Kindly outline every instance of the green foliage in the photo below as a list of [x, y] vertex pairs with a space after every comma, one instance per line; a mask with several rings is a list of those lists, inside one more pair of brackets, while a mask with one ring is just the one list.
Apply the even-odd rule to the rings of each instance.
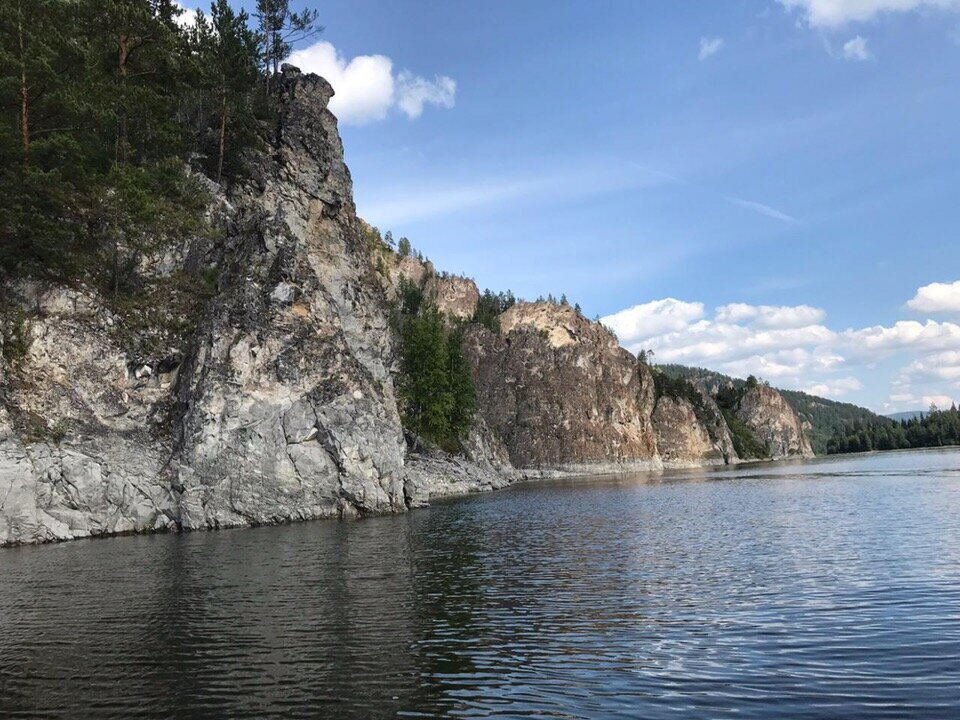
[[839, 402], [810, 395], [801, 391], [781, 390], [780, 392], [797, 414], [800, 419], [810, 425], [807, 434], [815, 453], [822, 454], [836, 452], [836, 448], [846, 444], [842, 439], [850, 436], [859, 435], [860, 431], [869, 428], [876, 428], [876, 441], [884, 445], [891, 444], [891, 447], [902, 447], [902, 445], [892, 445], [893, 441], [881, 440], [881, 436], [886, 436], [888, 431], [896, 432], [894, 421], [876, 414], [864, 408], [848, 403]]
[[253, 104], [259, 78], [258, 61], [259, 36], [248, 27], [248, 17], [245, 11], [234, 12], [226, 0], [216, 0], [212, 3], [209, 22], [204, 13], [198, 12], [195, 25], [190, 39], [197, 83], [194, 91], [215, 101], [209, 105], [198, 103], [196, 107], [199, 141], [206, 151], [204, 169], [210, 177], [220, 182], [225, 174], [233, 178], [242, 172], [242, 150], [256, 143], [256, 127]]
[[276, 73], [279, 69], [281, 62], [289, 56], [293, 44], [323, 32], [324, 28], [317, 23], [318, 15], [317, 10], [305, 9], [299, 13], [289, 10], [289, 0], [257, 0], [255, 15], [259, 22], [260, 38], [265, 74], [269, 77], [270, 72]]
[[471, 372], [462, 351], [463, 335], [462, 328], [449, 328], [443, 317], [425, 298], [421, 288], [402, 277], [399, 284], [399, 296], [393, 319], [400, 341], [401, 358], [399, 375], [397, 379], [398, 397], [404, 427], [417, 436], [451, 452], [459, 451], [461, 440], [468, 432], [476, 406], [475, 393]]
[[733, 410], [721, 406], [721, 411], [730, 433], [733, 444], [738, 456], [742, 459], [761, 459], [769, 457], [767, 450], [757, 439], [749, 427], [737, 418]]
[[960, 413], [954, 405], [950, 409], [944, 410], [933, 408], [926, 414], [897, 422], [886, 417], [874, 422], [856, 422], [837, 431], [827, 442], [827, 453], [863, 452], [877, 450], [936, 447], [960, 444]]
[[406, 257], [410, 255], [412, 250], [411, 245], [409, 239], [405, 237], [401, 237], [398, 243], [397, 249], [401, 257]]
[[10, 307], [4, 304], [0, 304], [0, 350], [4, 359], [10, 363], [15, 363], [25, 356], [29, 348], [29, 331], [25, 314], [21, 307]]
[[471, 321], [485, 326], [494, 332], [499, 334], [500, 326], [499, 316], [516, 303], [516, 299], [511, 291], [496, 293], [488, 289], [480, 296]]

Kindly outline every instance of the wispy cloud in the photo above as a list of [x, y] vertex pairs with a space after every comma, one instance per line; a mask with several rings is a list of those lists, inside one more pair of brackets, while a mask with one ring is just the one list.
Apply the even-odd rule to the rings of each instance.
[[798, 220], [786, 213], [768, 205], [755, 201], [729, 196], [724, 196], [724, 200], [741, 207], [753, 211], [765, 216], [785, 222], [794, 223], [798, 222]]
[[860, 62], [867, 61], [873, 59], [873, 55], [868, 46], [868, 39], [858, 35], [848, 41], [843, 46], [843, 55], [845, 59]]
[[852, 22], [867, 22], [884, 13], [909, 12], [927, 9], [950, 11], [960, 10], [960, 0], [778, 0], [779, 3], [789, 10], [799, 10], [807, 26], [819, 28], [838, 28]]
[[698, 60], [703, 61], [720, 51], [724, 46], [725, 43], [723, 37], [712, 37], [714, 38], [701, 37], [699, 43]]
[[580, 162], [565, 162], [566, 169], [559, 170], [551, 166], [542, 167], [534, 173], [506, 173], [466, 182], [441, 178], [415, 185], [404, 183], [401, 187], [381, 187], [369, 201], [358, 200], [359, 213], [370, 222], [380, 225], [392, 225], [411, 222], [484, 208], [526, 205], [541, 202], [556, 202], [601, 195], [628, 189], [638, 189], [662, 185], [674, 181], [673, 177], [632, 163], [598, 161], [594, 159], [585, 159]]

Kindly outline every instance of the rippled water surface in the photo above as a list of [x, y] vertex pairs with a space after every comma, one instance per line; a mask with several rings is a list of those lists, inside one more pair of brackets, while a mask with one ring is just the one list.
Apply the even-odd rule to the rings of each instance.
[[235, 531], [119, 538], [0, 550], [0, 717], [226, 718], [301, 717], [788, 718], [960, 718], [960, 451], [891, 454], [744, 469], [529, 484], [496, 494], [443, 503], [405, 516]]

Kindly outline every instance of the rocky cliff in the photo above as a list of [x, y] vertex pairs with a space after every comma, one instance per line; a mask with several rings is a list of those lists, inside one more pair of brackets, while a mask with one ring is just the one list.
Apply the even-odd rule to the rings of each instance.
[[724, 418], [712, 397], [702, 389], [696, 388], [697, 396], [694, 401], [684, 397], [672, 397], [664, 394], [658, 398], [652, 419], [657, 435], [657, 447], [664, 465], [668, 467], [690, 467], [694, 466], [732, 464], [740, 461]]
[[[422, 502], [431, 488], [404, 492], [405, 445], [390, 375], [393, 350], [383, 293], [378, 286], [353, 204], [351, 184], [334, 118], [326, 108], [333, 91], [325, 80], [287, 68], [276, 84], [281, 115], [253, 179], [228, 197], [219, 196], [211, 210], [225, 240], [214, 246], [185, 240], [178, 249], [164, 249], [163, 271], [172, 275], [200, 262], [217, 285], [211, 300], [194, 308], [193, 328], [167, 343], [130, 342], [173, 323], [161, 310], [151, 327], [126, 327], [93, 288], [7, 282], [3, 295], [24, 314], [29, 339], [25, 353], [12, 368], [5, 363], [0, 378], [0, 545], [152, 529], [225, 527], [405, 509], [413, 494]], [[488, 476], [459, 480], [458, 490], [477, 489]], [[154, 355], [130, 349], [150, 345]]]
[[[516, 477], [515, 467], [527, 476], [620, 471], [738, 461], [724, 417], [708, 393], [675, 395], [660, 393], [650, 368], [619, 346], [613, 334], [565, 304], [519, 302], [503, 312], [492, 326], [470, 323], [480, 296], [472, 280], [436, 272], [431, 263], [397, 254], [371, 240], [371, 230], [357, 218], [335, 119], [326, 107], [333, 91], [323, 79], [287, 67], [275, 83], [280, 114], [251, 178], [228, 195], [211, 186], [210, 223], [217, 233], [174, 239], [138, 261], [138, 273], [166, 292], [127, 312], [92, 286], [6, 279], [0, 285], [3, 328], [17, 326], [17, 333], [0, 332], [0, 546], [126, 532], [228, 527], [398, 511], [427, 503], [431, 497], [504, 487]], [[402, 279], [415, 285], [452, 325], [464, 327], [464, 351], [474, 374], [478, 409], [458, 456], [425, 447], [402, 430], [394, 389], [398, 355], [389, 319]], [[776, 392], [765, 387], [743, 397], [736, 414], [775, 457], [809, 453], [802, 427]]]
[[465, 350], [474, 370], [479, 412], [506, 447], [513, 465], [531, 475], [601, 472], [657, 468], [661, 466], [651, 419], [655, 389], [648, 369], [618, 345], [615, 337], [599, 324], [590, 322], [570, 306], [541, 302], [533, 303], [519, 302], [500, 316], [500, 333], [474, 325], [467, 334]]
[[736, 415], [751, 431], [765, 449], [770, 459], [781, 459], [791, 457], [813, 457], [814, 454], [801, 422], [790, 406], [778, 391], [763, 384], [758, 384], [745, 390], [736, 410]]

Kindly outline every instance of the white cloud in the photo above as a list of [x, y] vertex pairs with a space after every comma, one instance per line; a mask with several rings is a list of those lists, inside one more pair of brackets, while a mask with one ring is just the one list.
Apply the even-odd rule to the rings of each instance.
[[746, 323], [765, 328], [793, 328], [802, 327], [820, 322], [825, 316], [825, 311], [808, 305], [789, 306], [749, 305], [744, 303], [733, 303], [716, 308], [716, 321], [731, 323]]
[[839, 378], [822, 382], [815, 382], [808, 385], [803, 389], [810, 394], [821, 396], [834, 397], [841, 396], [849, 392], [862, 389], [862, 383], [856, 378], [851, 376]]
[[452, 108], [455, 102], [456, 82], [451, 78], [444, 76], [438, 76], [432, 82], [406, 71], [402, 71], [397, 78], [397, 105], [409, 118], [414, 119], [421, 115], [425, 104], [431, 104], [445, 108]]
[[[960, 389], [960, 324], [952, 322], [901, 320], [889, 326], [880, 325], [837, 332], [824, 325], [825, 311], [809, 305], [780, 306], [731, 303], [719, 306], [710, 314], [701, 303], [668, 298], [641, 304], [601, 318], [601, 322], [615, 330], [622, 345], [636, 354], [640, 349], [653, 349], [656, 362], [708, 367], [740, 378], [751, 374], [771, 380], [780, 386], [804, 390], [813, 394], [837, 397], [864, 389], [861, 379], [850, 371], [860, 368], [873, 374], [883, 360], [905, 354], [908, 362], [897, 372], [888, 366], [889, 381], [896, 397], [889, 398], [901, 408], [920, 402], [924, 394], [933, 395]], [[936, 291], [918, 294], [921, 308], [952, 308], [952, 295]], [[914, 390], [913, 385], [926, 386], [921, 390]]]
[[673, 298], [666, 298], [628, 308], [602, 318], [602, 322], [616, 333], [622, 344], [638, 346], [643, 340], [665, 333], [682, 330], [692, 322], [701, 319], [704, 315], [704, 304], [697, 302], [693, 303], [681, 301]]
[[954, 402], [954, 400], [951, 396], [940, 394], [935, 395], [925, 395], [922, 397], [923, 409], [928, 409], [931, 405], [935, 405], [938, 409], [949, 409]]
[[180, 27], [187, 28], [196, 26], [197, 10], [185, 6], [181, 3], [174, 0], [174, 6], [182, 11], [175, 19], [175, 21]]
[[860, 62], [871, 60], [873, 55], [869, 48], [867, 39], [858, 35], [848, 41], [843, 46], [843, 55], [845, 59]]
[[336, 92], [330, 103], [330, 109], [342, 123], [360, 125], [384, 119], [392, 108], [396, 107], [411, 119], [419, 118], [426, 104], [447, 108], [455, 106], [456, 81], [444, 76], [439, 76], [432, 82], [405, 70], [394, 76], [392, 59], [383, 55], [361, 55], [348, 60], [340, 55], [331, 43], [322, 41], [292, 53], [288, 61], [305, 72], [313, 72], [327, 79]]
[[759, 202], [728, 196], [724, 196], [727, 201], [739, 206], [772, 218], [786, 222], [797, 222], [795, 218], [777, 209]]
[[940, 323], [933, 320], [928, 320], [924, 323], [913, 321], [898, 321], [892, 327], [874, 326], [858, 330], [846, 330], [840, 335], [850, 352], [873, 357], [878, 357], [905, 349], [929, 351], [938, 350], [960, 349], [960, 325], [949, 322]]
[[725, 45], [724, 39], [720, 37], [712, 37], [714, 38], [701, 37], [699, 43], [698, 60], [703, 61], [720, 51]]
[[870, 21], [885, 13], [906, 12], [922, 10], [960, 10], [960, 0], [778, 0], [779, 3], [789, 10], [798, 10], [807, 24], [811, 27], [833, 29], [841, 27], [849, 23]]
[[907, 302], [907, 307], [912, 310], [920, 312], [937, 313], [947, 312], [954, 313], [960, 313], [960, 280], [950, 283], [932, 283], [919, 288], [913, 298]]

